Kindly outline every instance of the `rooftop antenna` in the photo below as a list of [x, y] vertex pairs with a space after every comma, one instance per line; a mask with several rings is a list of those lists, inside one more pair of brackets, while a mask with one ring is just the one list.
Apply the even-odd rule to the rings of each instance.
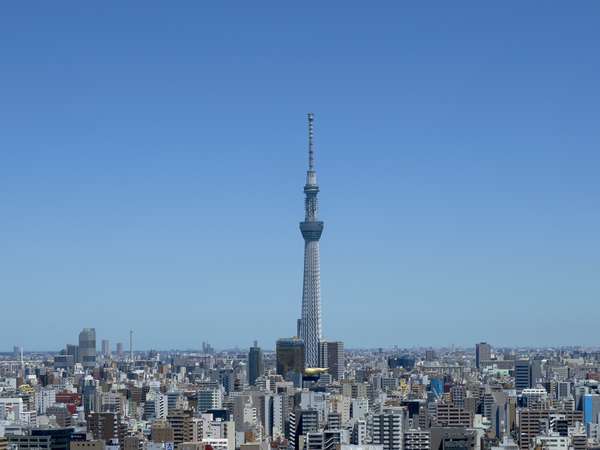
[[21, 368], [23, 380], [25, 377], [25, 367], [24, 360], [23, 345], [21, 345], [20, 350]]

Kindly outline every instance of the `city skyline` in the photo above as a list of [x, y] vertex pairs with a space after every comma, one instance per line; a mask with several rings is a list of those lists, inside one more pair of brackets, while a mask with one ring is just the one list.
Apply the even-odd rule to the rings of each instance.
[[385, 3], [378, 9], [337, 2], [312, 8], [271, 4], [235, 9], [219, 6], [102, 7], [100, 15], [73, 2], [36, 6], [37, 14], [20, 4], [5, 5], [0, 16], [1, 82], [0, 131], [0, 301], [3, 317], [15, 318], [0, 326], [0, 343], [40, 350], [62, 349], [83, 326], [97, 328], [98, 338], [127, 344], [130, 328], [136, 331], [136, 348], [183, 348], [207, 341], [220, 349], [269, 342], [295, 334], [302, 289], [302, 247], [297, 231], [306, 154], [305, 112], [314, 111], [318, 118], [319, 171], [327, 236], [319, 251], [323, 261], [322, 312], [327, 324], [324, 337], [343, 341], [348, 348], [471, 345], [481, 339], [498, 346], [600, 345], [591, 331], [600, 323], [598, 266], [600, 259], [598, 196], [600, 89], [596, 81], [600, 66], [594, 55], [600, 37], [596, 21], [600, 6], [591, 2], [577, 8], [556, 4], [483, 6], [474, 2], [436, 8]]
[[111, 353], [108, 340], [102, 340], [102, 354], [91, 353], [97, 342], [96, 329], [83, 328], [79, 334], [79, 345], [70, 345], [58, 354], [26, 354], [17, 346], [10, 355], [0, 353], [0, 445], [7, 450], [302, 450], [598, 450], [600, 443], [600, 350], [571, 349], [506, 350], [481, 341], [467, 349], [403, 349], [359, 351], [344, 348], [343, 342], [320, 342], [319, 367], [306, 367], [304, 342], [298, 338], [278, 338], [275, 353], [265, 353], [255, 340], [249, 351], [222, 352], [203, 341], [201, 352], [158, 352], [153, 350], [127, 354], [121, 344], [119, 353]]

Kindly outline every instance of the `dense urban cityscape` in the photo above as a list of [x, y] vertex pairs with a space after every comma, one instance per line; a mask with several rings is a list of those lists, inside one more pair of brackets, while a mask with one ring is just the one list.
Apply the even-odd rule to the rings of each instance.
[[305, 187], [305, 216], [299, 227], [305, 242], [303, 287], [300, 318], [289, 318], [291, 335], [261, 346], [256, 342], [247, 350], [216, 350], [206, 341], [198, 351], [145, 351], [134, 349], [134, 330], [129, 331], [129, 343], [119, 342], [113, 347], [108, 339], [98, 340], [95, 328], [83, 328], [73, 342], [54, 352], [26, 352], [19, 346], [0, 357], [0, 450], [470, 450], [582, 450], [600, 448], [600, 351], [582, 348], [497, 348], [483, 341], [470, 348], [411, 348], [347, 349], [342, 341], [324, 339], [322, 332], [319, 241], [325, 225], [319, 220], [317, 200], [318, 187], [313, 136], [314, 115], [308, 114], [308, 167]]
[[264, 450], [268, 448], [286, 450], [519, 450], [538, 449], [559, 450], [600, 448], [600, 352], [581, 348], [527, 349], [494, 348], [485, 342], [468, 349], [395, 349], [345, 350], [341, 342], [320, 342], [319, 367], [306, 367], [304, 343], [299, 338], [278, 339], [275, 352], [263, 350], [256, 342], [247, 350], [216, 351], [206, 342], [199, 351], [136, 351], [119, 342], [113, 349], [108, 340], [101, 340], [101, 351], [97, 353], [95, 329], [85, 328], [79, 334], [79, 342], [56, 353], [24, 352], [16, 346], [13, 354], [3, 354], [0, 361], [0, 448], [15, 450], [166, 450], [174, 448], [184, 450]]

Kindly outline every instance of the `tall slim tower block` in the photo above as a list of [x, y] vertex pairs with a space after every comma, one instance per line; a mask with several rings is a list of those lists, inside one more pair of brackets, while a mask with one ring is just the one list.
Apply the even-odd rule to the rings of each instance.
[[320, 348], [319, 367], [325, 368], [329, 368], [329, 373], [333, 378], [333, 380], [341, 380], [344, 376], [345, 367], [343, 342], [339, 341], [335, 342], [320, 341]]
[[102, 353], [105, 358], [109, 358], [111, 355], [110, 347], [110, 343], [109, 340], [104, 339], [101, 344], [102, 348]]
[[319, 343], [321, 339], [322, 328], [321, 321], [320, 269], [319, 242], [325, 223], [318, 220], [318, 206], [317, 195], [319, 191], [315, 166], [315, 156], [313, 142], [313, 128], [314, 114], [308, 113], [308, 143], [309, 157], [306, 183], [304, 187], [305, 199], [305, 219], [300, 224], [300, 229], [305, 242], [304, 259], [304, 269], [301, 317], [299, 325], [300, 338], [305, 342], [305, 367], [317, 367], [319, 362]]
[[476, 367], [481, 370], [482, 362], [485, 361], [489, 361], [491, 358], [491, 346], [484, 342], [476, 344]]
[[254, 341], [254, 346], [250, 348], [248, 356], [248, 384], [254, 386], [256, 383], [256, 379], [264, 374], [264, 360], [263, 353], [262, 349], [258, 347], [257, 341]]
[[85, 369], [91, 369], [95, 367], [96, 363], [96, 332], [94, 328], [84, 328], [79, 335], [79, 354], [80, 360], [82, 364]]
[[132, 362], [134, 361], [133, 350], [133, 330], [130, 330], [130, 341], [129, 345], [130, 357], [130, 361]]

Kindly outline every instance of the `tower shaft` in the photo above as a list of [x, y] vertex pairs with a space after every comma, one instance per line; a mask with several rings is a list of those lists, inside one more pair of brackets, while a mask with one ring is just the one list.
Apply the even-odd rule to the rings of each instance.
[[304, 256], [304, 269], [301, 318], [299, 326], [300, 338], [304, 341], [305, 349], [305, 367], [317, 367], [319, 356], [319, 343], [321, 339], [322, 328], [321, 319], [320, 266], [319, 241], [325, 224], [318, 220], [318, 205], [317, 196], [319, 189], [316, 176], [313, 140], [313, 126], [314, 114], [308, 113], [309, 131], [309, 163], [304, 191], [305, 195], [305, 220], [300, 223], [300, 230], [305, 241]]

